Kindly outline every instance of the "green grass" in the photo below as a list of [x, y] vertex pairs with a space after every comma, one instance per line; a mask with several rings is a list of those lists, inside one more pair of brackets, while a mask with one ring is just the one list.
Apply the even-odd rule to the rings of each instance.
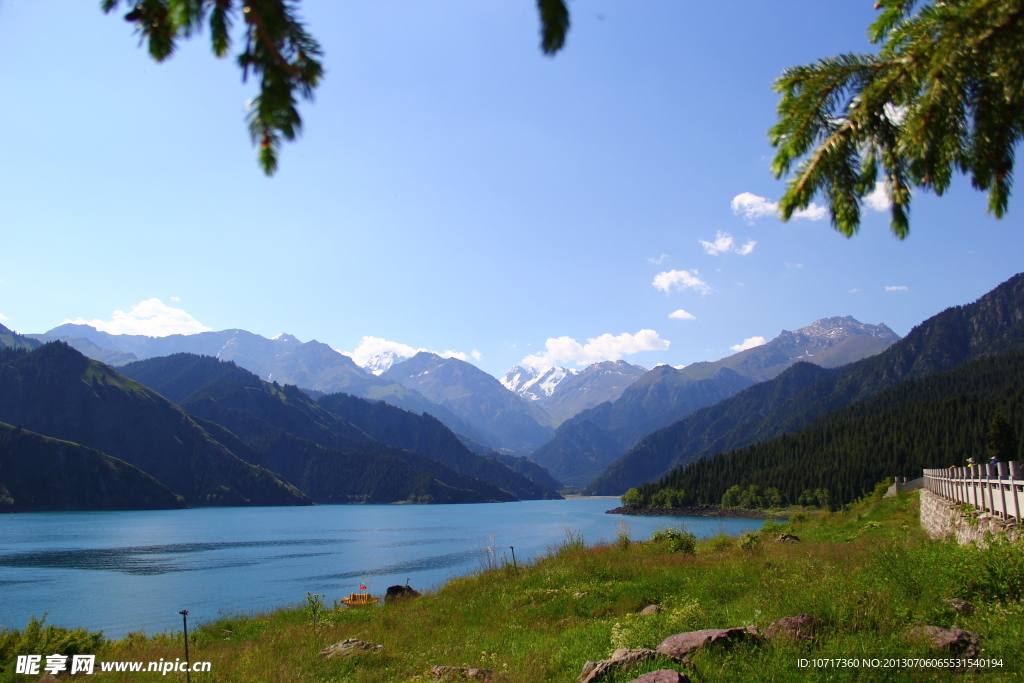
[[[654, 646], [666, 636], [685, 630], [753, 625], [763, 629], [778, 618], [807, 612], [825, 621], [825, 629], [816, 642], [741, 643], [729, 649], [711, 649], [697, 654], [687, 675], [697, 683], [721, 681], [867, 681], [1020, 680], [1024, 648], [1024, 547], [995, 544], [987, 550], [929, 541], [919, 529], [916, 493], [889, 499], [873, 499], [843, 513], [825, 514], [792, 524], [767, 523], [758, 543], [716, 538], [697, 543], [696, 552], [670, 552], [670, 543], [611, 543], [595, 547], [582, 546], [575, 536], [544, 558], [525, 568], [500, 567], [452, 581], [440, 591], [404, 604], [330, 612], [317, 625], [306, 606], [204, 624], [193, 633], [192, 659], [213, 662], [211, 674], [192, 674], [195, 683], [280, 682], [426, 683], [432, 665], [484, 667], [495, 671], [497, 683], [572, 682], [586, 660], [605, 659], [616, 646]], [[906, 632], [916, 624], [956, 625], [982, 635], [983, 658], [1002, 658], [1004, 667], [976, 675], [936, 669], [798, 668], [798, 658], [900, 658], [945, 656], [906, 641]], [[183, 656], [181, 634], [166, 634], [97, 644], [100, 660], [158, 660]], [[384, 652], [328, 661], [316, 657], [320, 649], [350, 637], [385, 644]], [[610, 680], [624, 683], [647, 671], [674, 665], [657, 659]], [[977, 608], [972, 616], [957, 615], [944, 602], [954, 597], [970, 600]], [[138, 674], [94, 674], [92, 681], [139, 681]], [[782, 530], [800, 536], [802, 543], [775, 544], [774, 539]], [[652, 602], [664, 607], [660, 614], [645, 616], [637, 613]], [[10, 671], [11, 644], [0, 655]], [[24, 680], [2, 673], [0, 680]]]

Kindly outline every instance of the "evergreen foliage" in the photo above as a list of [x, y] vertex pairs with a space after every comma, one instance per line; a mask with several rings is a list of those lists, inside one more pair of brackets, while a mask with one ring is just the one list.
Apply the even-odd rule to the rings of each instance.
[[789, 219], [797, 209], [806, 208], [817, 193], [826, 196], [834, 228], [849, 237], [859, 229], [861, 204], [881, 177], [891, 206], [891, 231], [902, 240], [908, 233], [912, 187], [944, 194], [956, 172], [970, 175], [973, 187], [988, 191], [988, 211], [998, 218], [1006, 214], [1011, 188], [1015, 148], [1024, 130], [1024, 7], [1022, 0], [947, 0], [941, 1], [879, 0], [876, 6], [884, 10], [868, 30], [872, 41], [881, 47], [876, 55], [845, 54], [786, 70], [774, 86], [781, 94], [778, 110], [780, 120], [769, 133], [777, 151], [771, 168], [778, 178], [788, 173], [794, 164], [800, 163], [779, 206], [784, 219]]
[[9, 348], [15, 348], [27, 350], [31, 350], [39, 347], [42, 343], [37, 340], [19, 334], [0, 324], [0, 349]]
[[1011, 425], [1001, 413], [997, 413], [991, 423], [987, 438], [988, 454], [990, 458], [997, 458], [1001, 463], [1016, 459], [1018, 451], [1017, 440]]
[[186, 507], [182, 500], [154, 478], [125, 462], [81, 445], [42, 436], [22, 428], [0, 423], [0, 511], [65, 510], [175, 509]]
[[[687, 502], [730, 506], [767, 507], [764, 500], [758, 502], [755, 495], [759, 488], [776, 489], [784, 503], [827, 507], [849, 503], [871, 492], [877, 482], [888, 476], [919, 477], [923, 468], [944, 468], [951, 464], [964, 465], [969, 456], [980, 462], [987, 459], [991, 426], [1002, 416], [1015, 425], [1024, 422], [1024, 351], [969, 361], [956, 369], [917, 380], [910, 380], [867, 400], [828, 414], [790, 434], [700, 460], [670, 472], [658, 482], [638, 487], [636, 495], [646, 506], [663, 489], [684, 489], [691, 492]], [[1016, 435], [1011, 442], [1000, 441], [1004, 459], [1020, 459], [1021, 441]]]

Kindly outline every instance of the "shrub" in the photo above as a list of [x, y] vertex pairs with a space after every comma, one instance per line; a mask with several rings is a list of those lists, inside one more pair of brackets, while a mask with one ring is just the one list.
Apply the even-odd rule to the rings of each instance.
[[18, 654], [46, 654], [57, 653], [69, 656], [80, 654], [96, 654], [104, 640], [102, 633], [91, 633], [81, 628], [72, 630], [45, 624], [46, 614], [40, 619], [32, 618], [23, 631], [0, 629], [0, 674], [10, 674], [11, 678], [3, 676], [3, 680], [13, 680], [14, 663]]
[[648, 615], [637, 613], [628, 614], [612, 626], [610, 641], [612, 649], [645, 647], [654, 648], [668, 636], [695, 628], [699, 625], [698, 621], [703, 613], [699, 603], [696, 599], [687, 599], [675, 607], [668, 607], [658, 614]]
[[738, 544], [741, 549], [745, 551], [752, 552], [759, 549], [761, 540], [759, 534], [752, 532], [744, 532], [738, 539]]
[[655, 531], [650, 540], [657, 545], [664, 547], [668, 552], [673, 553], [695, 554], [696, 550], [696, 536], [682, 527], [678, 529], [672, 528], [666, 528]]

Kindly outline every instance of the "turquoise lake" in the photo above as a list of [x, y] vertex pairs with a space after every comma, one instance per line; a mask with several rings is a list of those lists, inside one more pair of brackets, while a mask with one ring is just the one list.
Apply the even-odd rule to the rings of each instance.
[[437, 589], [450, 579], [482, 569], [490, 547], [496, 560], [511, 562], [512, 546], [518, 563], [529, 562], [566, 540], [566, 530], [581, 534], [588, 544], [614, 540], [623, 521], [634, 541], [648, 538], [655, 529], [682, 524], [700, 537], [759, 528], [764, 520], [719, 518], [622, 516], [604, 513], [619, 504], [617, 499], [573, 499], [473, 505], [377, 505], [198, 509], [154, 511], [7, 514], [0, 517], [0, 627], [22, 629], [31, 617], [47, 614], [47, 624], [102, 630], [108, 638], [120, 638], [132, 631], [158, 632], [181, 629], [180, 609], [189, 609], [191, 625], [227, 614], [257, 612], [304, 602], [307, 592], [326, 595], [325, 605], [358, 590], [361, 583], [379, 595], [389, 586], [408, 582], [419, 591]]

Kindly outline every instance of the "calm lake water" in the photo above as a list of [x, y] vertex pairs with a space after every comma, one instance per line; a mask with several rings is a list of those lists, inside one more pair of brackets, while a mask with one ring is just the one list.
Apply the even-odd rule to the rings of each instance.
[[388, 586], [407, 582], [420, 591], [438, 588], [450, 579], [481, 569], [486, 547], [496, 548], [497, 559], [511, 560], [511, 545], [520, 564], [536, 558], [565, 539], [567, 528], [582, 535], [587, 543], [614, 540], [620, 520], [624, 520], [634, 541], [648, 538], [655, 529], [683, 524], [700, 537], [759, 528], [763, 520], [689, 517], [641, 517], [604, 514], [619, 504], [617, 499], [577, 499], [472, 505], [394, 505], [228, 508], [155, 511], [0, 514], [0, 627], [23, 628], [31, 617], [48, 613], [47, 624], [102, 630], [108, 638], [119, 638], [131, 631], [159, 632], [181, 628], [180, 610], [189, 609], [192, 624], [227, 614], [255, 612], [303, 602], [307, 592], [326, 594], [326, 605], [366, 585], [373, 594], [382, 594]]

